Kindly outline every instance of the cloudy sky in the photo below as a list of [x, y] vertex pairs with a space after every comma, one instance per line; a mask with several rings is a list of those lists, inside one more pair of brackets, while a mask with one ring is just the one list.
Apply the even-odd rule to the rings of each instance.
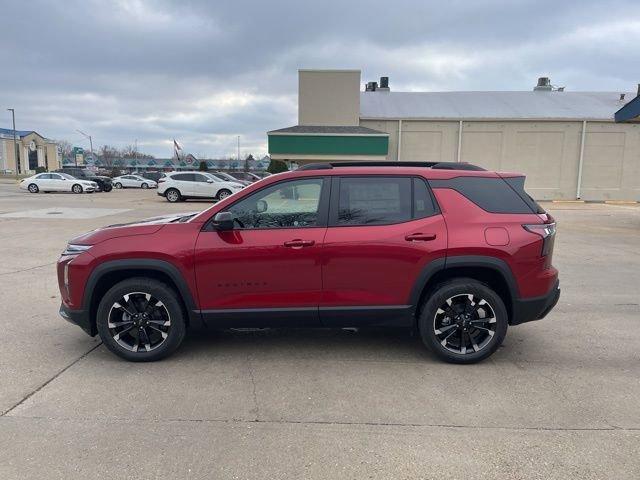
[[106, 144], [122, 147], [137, 140], [140, 150], [162, 157], [170, 157], [174, 137], [191, 153], [209, 158], [235, 155], [237, 134], [241, 136], [242, 153], [266, 154], [266, 131], [297, 123], [297, 68], [360, 68], [365, 82], [388, 74], [392, 90], [530, 90], [539, 76], [550, 76], [554, 85], [565, 86], [569, 90], [634, 91], [640, 79], [640, 13], [636, 1], [591, 0], [520, 1], [514, 0], [376, 1], [323, 0], [319, 1], [239, 0], [74, 0], [30, 1], [0, 0], [0, 127], [10, 127], [9, 107], [16, 108], [17, 128], [35, 130], [46, 136], [89, 147], [76, 128], [92, 134], [95, 146]]

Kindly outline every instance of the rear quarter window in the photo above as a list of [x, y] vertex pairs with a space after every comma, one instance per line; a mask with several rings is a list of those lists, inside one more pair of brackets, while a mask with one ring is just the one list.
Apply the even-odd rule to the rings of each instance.
[[502, 178], [472, 177], [456, 177], [456, 178], [445, 180], [430, 180], [429, 182], [432, 188], [448, 188], [456, 191], [484, 210], [493, 213], [518, 214], [529, 214], [537, 212]]

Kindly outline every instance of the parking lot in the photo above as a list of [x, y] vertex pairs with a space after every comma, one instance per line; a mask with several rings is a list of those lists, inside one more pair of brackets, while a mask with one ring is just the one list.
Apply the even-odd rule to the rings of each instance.
[[366, 478], [528, 478], [635, 479], [640, 477], [640, 206], [568, 203], [543, 204], [560, 223], [553, 262], [560, 270], [562, 294], [558, 305], [545, 320], [511, 328], [501, 349], [486, 362], [468, 367], [443, 364], [426, 351], [418, 339], [400, 332], [338, 330], [191, 331], [182, 347], [170, 358], [159, 363], [133, 364], [118, 359], [92, 338], [58, 316], [59, 297], [54, 264], [69, 238], [97, 227], [172, 212], [203, 210], [211, 204], [205, 201], [170, 204], [151, 190], [126, 190], [94, 194], [28, 194], [4, 179], [0, 188], [0, 478]]

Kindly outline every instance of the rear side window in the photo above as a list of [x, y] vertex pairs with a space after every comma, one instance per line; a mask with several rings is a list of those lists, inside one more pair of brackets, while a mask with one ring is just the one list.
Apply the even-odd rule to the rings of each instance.
[[429, 188], [424, 180], [417, 178], [413, 178], [413, 218], [423, 218], [431, 216], [439, 212], [435, 204]]
[[337, 225], [369, 225], [398, 223], [410, 220], [412, 216], [412, 179], [408, 177], [377, 177], [342, 177], [340, 181]]
[[510, 177], [504, 178], [504, 181], [508, 183], [512, 189], [516, 191], [516, 192], [531, 209], [537, 213], [542, 214], [547, 212], [524, 190], [525, 176], [520, 176], [518, 177]]
[[195, 181], [194, 174], [182, 173], [184, 174], [176, 174], [171, 176], [172, 179], [178, 181]]
[[537, 212], [502, 178], [473, 177], [457, 177], [449, 180], [430, 180], [429, 182], [432, 188], [449, 188], [455, 190], [484, 210], [493, 213], [528, 214]]

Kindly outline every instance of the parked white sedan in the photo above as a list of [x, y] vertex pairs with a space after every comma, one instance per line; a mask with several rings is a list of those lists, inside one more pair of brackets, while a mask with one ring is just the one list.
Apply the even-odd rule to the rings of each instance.
[[126, 188], [140, 188], [144, 189], [153, 188], [157, 188], [157, 184], [155, 181], [136, 175], [121, 175], [123, 176], [116, 177], [111, 180], [115, 188], [119, 189]]
[[89, 193], [94, 192], [98, 189], [98, 184], [92, 181], [78, 179], [66, 173], [42, 173], [20, 180], [19, 187], [32, 193], [56, 191], [65, 191], [79, 194], [85, 192]]

